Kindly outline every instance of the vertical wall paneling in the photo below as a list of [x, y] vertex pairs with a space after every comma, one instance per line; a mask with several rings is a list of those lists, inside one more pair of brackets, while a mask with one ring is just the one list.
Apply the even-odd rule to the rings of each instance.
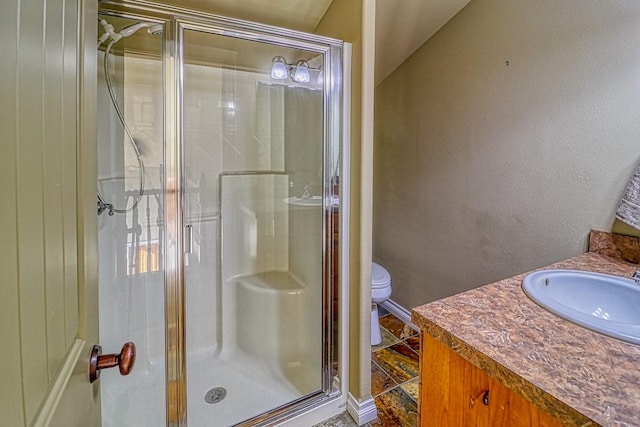
[[64, 362], [53, 378], [46, 399], [42, 402], [34, 426], [65, 427], [100, 426], [100, 383], [88, 384], [86, 372], [86, 359], [92, 344], [98, 342], [97, 285], [97, 234], [95, 194], [96, 188], [96, 69], [96, 24], [98, 3], [94, 0], [54, 0], [66, 11], [63, 22], [58, 23], [64, 36], [63, 76], [62, 74], [64, 100], [57, 106], [62, 108], [64, 120], [63, 131], [64, 141], [62, 145], [64, 170], [63, 204], [59, 208], [63, 211], [64, 237], [64, 254], [66, 333], [69, 340]]
[[20, 300], [21, 345], [23, 357], [23, 380], [26, 420], [31, 420], [37, 409], [37, 405], [46, 391], [48, 384], [46, 336], [44, 256], [43, 241], [43, 183], [45, 178], [43, 171], [44, 135], [42, 111], [43, 107], [43, 74], [44, 67], [43, 34], [44, 12], [41, 0], [22, 0], [20, 4], [18, 47], [17, 80], [18, 99], [17, 112], [17, 184], [18, 196], [17, 201], [18, 261]]
[[18, 4], [13, 1], [3, 5], [0, 17], [0, 25], [3, 29], [3, 37], [0, 37], [0, 50], [3, 56], [3, 64], [0, 68], [0, 138], [0, 178], [2, 182], [2, 209], [0, 209], [0, 270], [2, 274], [2, 283], [0, 287], [0, 324], [2, 328], [0, 346], [0, 365], [8, 368], [2, 372], [2, 387], [0, 387], [0, 411], [3, 415], [3, 424], [19, 426], [24, 424], [24, 416], [22, 408], [22, 397], [23, 393], [21, 378], [19, 309], [17, 303], [19, 298], [16, 244], [17, 244], [16, 225], [17, 218], [16, 207], [17, 190], [16, 185], [16, 119], [13, 113], [16, 103], [16, 73], [17, 51], [16, 43], [18, 27], [16, 18], [18, 11]]
[[2, 276], [0, 291], [0, 322], [2, 329], [0, 340], [0, 368], [2, 372], [0, 394], [1, 424], [14, 426], [46, 424], [73, 370], [83, 343], [75, 340], [79, 330], [77, 201], [78, 49], [78, 2], [73, 0], [6, 0], [0, 17], [4, 35], [0, 40], [3, 62], [0, 72], [0, 168], [2, 207], [0, 214], [0, 269]]
[[42, 113], [43, 117], [44, 147], [43, 168], [44, 242], [46, 293], [46, 323], [48, 359], [48, 378], [51, 379], [62, 361], [66, 351], [65, 333], [64, 290], [64, 276], [63, 225], [62, 175], [63, 165], [63, 146], [67, 144], [63, 136], [62, 110], [63, 106], [62, 81], [63, 70], [62, 63], [62, 28], [54, 23], [63, 22], [64, 11], [58, 1], [47, 0], [45, 8], [46, 17], [44, 37], [44, 54], [45, 68], [43, 82], [43, 102]]
[[62, 123], [63, 121], [62, 137], [65, 142], [62, 147], [63, 154], [62, 179], [62, 201], [64, 244], [64, 263], [65, 333], [68, 348], [78, 333], [78, 285], [77, 270], [78, 266], [77, 229], [77, 196], [76, 192], [77, 172], [76, 164], [77, 114], [77, 51], [78, 39], [76, 22], [78, 18], [78, 1], [63, 0], [64, 9], [62, 37], [62, 67], [63, 71], [62, 82]]

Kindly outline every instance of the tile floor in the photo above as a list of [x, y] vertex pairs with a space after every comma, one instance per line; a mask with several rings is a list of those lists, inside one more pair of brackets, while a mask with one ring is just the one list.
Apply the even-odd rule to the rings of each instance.
[[[380, 321], [382, 337], [382, 343], [372, 347], [372, 363], [371, 392], [378, 409], [378, 419], [366, 424], [366, 427], [417, 427], [418, 383], [419, 361], [419, 336], [417, 332], [384, 309], [380, 308]], [[345, 413], [319, 424], [314, 427], [353, 427], [357, 424]]]

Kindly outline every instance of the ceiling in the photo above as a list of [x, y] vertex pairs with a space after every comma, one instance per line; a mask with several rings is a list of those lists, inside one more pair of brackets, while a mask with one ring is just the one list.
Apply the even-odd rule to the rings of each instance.
[[[378, 85], [427, 40], [464, 7], [471, 0], [376, 0], [376, 41], [375, 84]], [[332, 2], [331, 0], [181, 0], [156, 0], [156, 2], [191, 9], [200, 10], [216, 14], [312, 33]], [[264, 53], [265, 58], [260, 58], [259, 64], [253, 64], [245, 68], [261, 68], [268, 67], [272, 56], [279, 53]], [[297, 60], [299, 55], [292, 55]], [[255, 57], [252, 62], [257, 62]]]
[[183, 8], [199, 10], [225, 16], [307, 32], [313, 31], [333, 0], [208, 0], [156, 0], [157, 3], [176, 5]]
[[377, 85], [387, 77], [403, 62], [464, 7], [471, 0], [376, 0], [376, 49], [375, 72], [375, 84]]

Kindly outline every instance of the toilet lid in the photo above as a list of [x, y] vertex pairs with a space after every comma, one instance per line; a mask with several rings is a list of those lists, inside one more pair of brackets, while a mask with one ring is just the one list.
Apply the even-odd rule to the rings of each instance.
[[391, 279], [389, 272], [385, 268], [374, 262], [372, 264], [372, 287], [375, 288], [381, 287], [385, 287], [390, 285]]

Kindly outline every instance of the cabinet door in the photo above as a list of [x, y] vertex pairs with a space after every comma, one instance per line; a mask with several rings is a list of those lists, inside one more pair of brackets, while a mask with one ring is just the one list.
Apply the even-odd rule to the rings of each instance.
[[482, 427], [491, 425], [489, 419], [489, 407], [483, 403], [483, 397], [490, 387], [490, 378], [479, 369], [467, 362], [447, 347], [425, 334], [421, 334], [422, 345], [420, 371], [420, 414], [421, 426], [459, 427], [466, 426]]
[[466, 426], [483, 427], [560, 427], [564, 425], [553, 417], [534, 406], [521, 396], [513, 392], [501, 383], [467, 361], [446, 346], [423, 332], [421, 336], [420, 392], [420, 404], [419, 413], [421, 426], [455, 427]]
[[540, 410], [518, 394], [511, 391], [496, 379], [490, 377], [489, 386], [490, 391], [489, 400], [489, 421], [491, 426], [502, 427], [560, 427], [564, 425], [550, 415]]

